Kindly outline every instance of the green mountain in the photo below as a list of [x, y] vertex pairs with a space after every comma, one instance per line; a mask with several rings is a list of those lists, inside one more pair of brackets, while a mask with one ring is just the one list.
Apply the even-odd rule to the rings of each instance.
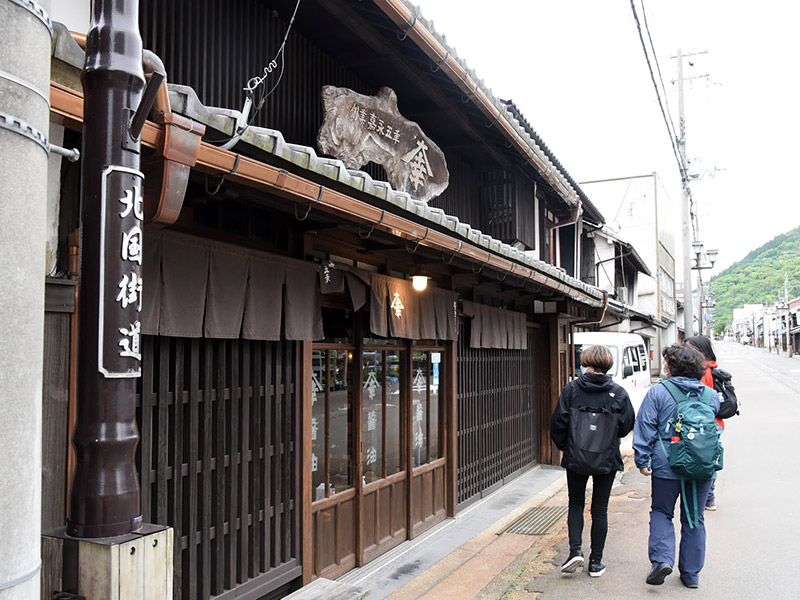
[[748, 304], [775, 304], [779, 295], [783, 296], [784, 286], [784, 275], [788, 274], [790, 299], [800, 296], [800, 226], [788, 232], [777, 236], [769, 242], [751, 252], [744, 258], [726, 269], [711, 279], [711, 291], [716, 303], [713, 314], [715, 320], [714, 333], [721, 333], [731, 321], [733, 309]]

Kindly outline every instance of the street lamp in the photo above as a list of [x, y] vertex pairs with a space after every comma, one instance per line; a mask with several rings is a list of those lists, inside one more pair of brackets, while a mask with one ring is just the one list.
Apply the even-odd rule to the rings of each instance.
[[[701, 274], [702, 270], [713, 268], [717, 258], [718, 250], [714, 249], [704, 250], [704, 243], [698, 240], [692, 241], [692, 249], [695, 255], [694, 261], [690, 269], [698, 271], [698, 305], [698, 323], [702, 334], [703, 330], [703, 314], [704, 304], [701, 298], [703, 286]], [[691, 294], [691, 290], [689, 290], [688, 294]]]
[[[702, 309], [709, 309], [714, 308], [716, 304], [715, 299], [711, 296], [709, 291], [700, 302], [701, 316], [702, 319]], [[705, 329], [705, 334], [710, 337], [713, 330], [714, 318], [708, 318], [707, 323]], [[704, 325], [701, 320], [700, 325], [700, 329], [702, 333], [704, 330]]]

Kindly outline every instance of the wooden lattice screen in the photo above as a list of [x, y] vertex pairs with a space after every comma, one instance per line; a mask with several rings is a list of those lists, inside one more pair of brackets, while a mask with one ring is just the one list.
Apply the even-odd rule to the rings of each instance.
[[173, 526], [175, 535], [174, 588], [176, 598], [259, 598], [299, 576], [299, 519], [296, 441], [296, 343], [145, 337], [143, 347], [143, 372], [138, 414], [141, 437], [138, 453], [143, 521]]
[[536, 338], [529, 329], [527, 350], [474, 349], [469, 347], [469, 326], [462, 324], [459, 336], [457, 363], [458, 390], [457, 394], [458, 450], [457, 501], [459, 505], [479, 499], [483, 493], [536, 460], [536, 405], [537, 391], [535, 383]]

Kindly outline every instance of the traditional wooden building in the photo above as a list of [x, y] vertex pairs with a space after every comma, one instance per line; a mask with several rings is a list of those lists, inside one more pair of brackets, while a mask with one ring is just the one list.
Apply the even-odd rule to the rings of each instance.
[[[256, 0], [185, 2], [142, 0], [139, 11], [147, 70], [166, 69], [168, 83], [142, 133], [145, 217], [143, 250], [142, 373], [136, 404], [140, 439], [137, 457], [143, 521], [174, 527], [174, 590], [179, 598], [277, 598], [318, 576], [333, 578], [420, 534], [533, 465], [559, 460], [549, 440], [549, 415], [570, 372], [569, 336], [576, 324], [601, 321], [608, 296], [582, 280], [585, 218], [602, 225], [601, 216], [512, 103], [498, 101], [413, 8], [401, 0]], [[78, 255], [78, 170], [66, 160], [60, 167], [56, 268], [48, 286], [45, 403], [46, 412], [44, 529], [61, 526], [70, 471], [67, 434], [74, 409], [75, 300], [80, 301], [80, 279], [73, 259]], [[80, 146], [82, 37], [60, 29], [54, 48], [51, 96], [54, 134], [67, 146]], [[358, 144], [345, 156], [341, 147], [355, 131]], [[428, 286], [419, 292], [410, 281], [413, 275], [425, 277]], [[341, 96], [344, 112], [330, 108]], [[397, 113], [380, 102], [396, 102]]]

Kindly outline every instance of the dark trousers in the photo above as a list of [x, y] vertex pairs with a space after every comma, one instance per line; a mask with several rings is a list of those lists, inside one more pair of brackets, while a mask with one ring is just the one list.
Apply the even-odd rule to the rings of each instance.
[[[706, 543], [706, 533], [704, 523], [704, 508], [712, 480], [696, 481], [697, 501], [697, 523], [690, 529], [681, 492], [681, 480], [652, 477], [652, 498], [650, 518], [649, 555], [651, 563], [662, 562], [675, 565], [676, 542], [673, 520], [676, 501], [680, 498], [681, 509], [680, 514], [681, 529], [678, 568], [683, 579], [688, 582], [696, 582], [704, 563]], [[685, 486], [690, 518], [695, 521], [694, 493], [691, 480], [686, 480]]]
[[[608, 474], [591, 476], [593, 481], [593, 487], [591, 507], [591, 549], [590, 560], [600, 561], [602, 557], [608, 529], [608, 519], [607, 515], [609, 499], [616, 472], [612, 471]], [[579, 474], [567, 469], [567, 477], [569, 501], [568, 522], [570, 553], [581, 549], [584, 523], [584, 515], [586, 488], [589, 476]]]

